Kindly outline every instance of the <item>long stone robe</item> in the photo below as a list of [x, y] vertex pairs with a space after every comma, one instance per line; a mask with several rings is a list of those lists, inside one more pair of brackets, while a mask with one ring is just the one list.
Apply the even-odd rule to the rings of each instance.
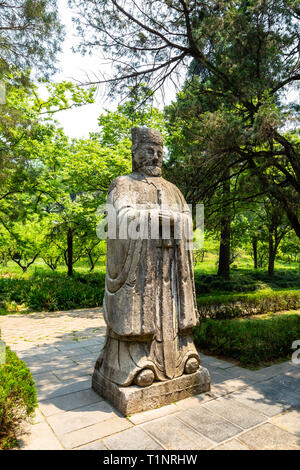
[[[176, 239], [174, 234], [164, 240], [159, 232], [157, 239], [146, 238], [128, 239], [107, 239], [107, 266], [104, 305], [104, 315], [107, 325], [106, 342], [97, 362], [96, 366], [104, 377], [120, 385], [127, 386], [131, 384], [138, 372], [145, 368], [151, 369], [155, 375], [155, 380], [163, 381], [181, 376], [184, 372], [185, 364], [188, 359], [193, 357], [200, 361], [191, 337], [191, 330], [197, 323], [197, 313], [193, 269], [192, 251], [186, 248], [186, 241], [183, 237]], [[190, 219], [191, 215], [186, 209], [186, 203], [183, 196], [177, 187], [160, 177], [150, 177], [134, 172], [132, 174], [120, 177], [113, 181], [109, 190], [107, 203], [113, 205], [116, 211], [117, 233], [125, 216], [134, 223], [138, 216], [142, 218], [150, 230], [152, 217], [162, 208], [175, 216], [179, 214]], [[141, 212], [140, 205], [144, 208]]]

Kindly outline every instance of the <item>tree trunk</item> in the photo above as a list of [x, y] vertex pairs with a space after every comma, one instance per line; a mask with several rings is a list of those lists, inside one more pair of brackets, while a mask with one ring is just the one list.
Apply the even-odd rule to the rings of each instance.
[[73, 272], [73, 232], [71, 228], [69, 228], [67, 234], [67, 260], [68, 272], [68, 276], [72, 276]]
[[269, 230], [269, 250], [268, 269], [268, 273], [271, 278], [274, 274], [274, 268], [276, 253], [276, 247], [274, 243], [273, 236], [273, 231], [271, 230]]
[[230, 278], [230, 219], [231, 218], [227, 217], [222, 219], [221, 224], [221, 234], [219, 254], [218, 276], [220, 276], [227, 280], [231, 279]]
[[252, 239], [253, 256], [254, 262], [254, 269], [256, 270], [258, 267], [258, 240], [256, 236], [255, 235]]
[[90, 272], [94, 270], [95, 264], [92, 257], [91, 253], [88, 251], [87, 250], [88, 259], [89, 257], [90, 267]]
[[[219, 255], [218, 276], [220, 276], [227, 280], [231, 279], [230, 278], [230, 251], [231, 219], [228, 206], [226, 205], [223, 209], [225, 215], [221, 219], [221, 233], [220, 244]], [[227, 169], [225, 173], [225, 177], [226, 179], [223, 184], [223, 201], [225, 205], [230, 196], [230, 188], [229, 169]]]

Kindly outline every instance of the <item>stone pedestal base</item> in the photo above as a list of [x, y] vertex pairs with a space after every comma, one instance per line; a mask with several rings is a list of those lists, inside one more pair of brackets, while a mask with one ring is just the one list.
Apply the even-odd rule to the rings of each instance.
[[208, 370], [201, 366], [198, 371], [192, 374], [184, 374], [180, 377], [170, 380], [162, 382], [154, 382], [151, 386], [145, 387], [139, 387], [134, 385], [126, 387], [119, 386], [103, 377], [99, 371], [95, 370], [92, 379], [92, 386], [95, 391], [109, 402], [122, 413], [126, 416], [139, 412], [164, 406], [200, 393], [206, 392], [210, 390], [210, 376]]

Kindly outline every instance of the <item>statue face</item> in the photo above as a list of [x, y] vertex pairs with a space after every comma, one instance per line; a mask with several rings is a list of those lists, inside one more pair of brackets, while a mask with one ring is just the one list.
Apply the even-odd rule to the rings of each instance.
[[163, 155], [163, 149], [162, 145], [157, 144], [149, 142], [139, 145], [132, 155], [134, 159], [136, 168], [139, 172], [143, 173], [149, 176], [161, 176], [162, 159]]

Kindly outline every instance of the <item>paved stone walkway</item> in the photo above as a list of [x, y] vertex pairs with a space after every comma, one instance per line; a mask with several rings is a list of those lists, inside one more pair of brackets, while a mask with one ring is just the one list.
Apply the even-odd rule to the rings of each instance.
[[203, 365], [210, 370], [212, 382], [211, 392], [197, 396], [151, 411], [144, 412], [125, 418], [108, 403], [91, 390], [91, 376], [95, 360], [104, 341], [105, 325], [100, 309], [87, 309], [76, 311], [0, 316], [0, 326], [3, 340], [28, 364], [35, 379], [38, 391], [39, 407], [32, 424], [26, 425], [20, 437], [22, 449], [135, 449], [153, 450], [158, 449], [225, 449], [300, 449], [300, 366], [287, 362], [253, 372], [221, 360], [201, 355]]

